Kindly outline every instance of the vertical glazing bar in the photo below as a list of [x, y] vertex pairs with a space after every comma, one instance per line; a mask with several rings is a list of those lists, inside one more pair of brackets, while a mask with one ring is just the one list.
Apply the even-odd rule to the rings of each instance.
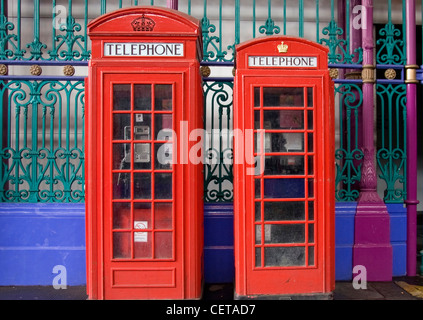
[[405, 202], [407, 206], [407, 276], [415, 276], [416, 272], [417, 236], [416, 232], [417, 222], [417, 205], [419, 202], [417, 199], [417, 104], [416, 97], [417, 81], [408, 77], [408, 69], [417, 68], [416, 63], [416, 35], [415, 30], [416, 26], [415, 15], [415, 0], [407, 0], [406, 3], [406, 41], [407, 64], [406, 68], [407, 72], [406, 80], [407, 86], [407, 100], [406, 104], [407, 108], [407, 139], [406, 143], [407, 149], [407, 199]]

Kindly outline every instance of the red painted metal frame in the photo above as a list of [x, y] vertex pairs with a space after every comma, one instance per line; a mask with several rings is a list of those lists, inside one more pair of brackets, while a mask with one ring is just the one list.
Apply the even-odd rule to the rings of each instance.
[[[235, 280], [235, 291], [238, 296], [308, 294], [329, 293], [334, 289], [334, 164], [333, 158], [334, 150], [334, 127], [333, 84], [329, 77], [327, 66], [327, 50], [319, 45], [303, 39], [275, 36], [253, 40], [237, 46], [237, 68], [234, 89], [234, 130], [240, 129], [244, 133], [249, 129], [254, 129], [254, 112], [265, 109], [276, 110], [304, 110], [304, 129], [288, 130], [266, 130], [266, 132], [295, 132], [304, 133], [304, 152], [284, 153], [272, 153], [272, 155], [303, 155], [305, 159], [304, 175], [284, 177], [295, 178], [314, 179], [314, 197], [308, 197], [308, 183], [305, 183], [305, 198], [268, 199], [273, 202], [293, 200], [300, 201], [314, 201], [314, 221], [307, 221], [308, 210], [306, 204], [305, 221], [292, 221], [288, 223], [314, 223], [314, 244], [307, 242], [308, 228], [305, 228], [305, 242], [297, 245], [306, 247], [310, 245], [315, 248], [314, 265], [307, 266], [307, 259], [304, 266], [276, 267], [264, 267], [262, 254], [261, 267], [255, 267], [255, 247], [272, 246], [264, 242], [264, 228], [261, 234], [261, 244], [255, 245], [254, 237], [256, 225], [264, 224], [262, 211], [262, 218], [259, 223], [255, 223], [255, 202], [263, 202], [263, 181], [260, 199], [255, 199], [255, 178], [263, 178], [263, 174], [259, 176], [248, 175], [246, 171], [253, 167], [253, 157], [261, 153], [252, 153], [252, 142], [234, 140], [234, 150], [246, 150], [245, 159], [240, 159], [242, 153], [235, 153], [234, 176], [234, 227], [235, 241], [234, 245], [236, 269]], [[304, 102], [305, 107], [279, 108], [263, 108], [263, 101], [259, 107], [254, 107], [254, 87], [312, 87], [314, 94], [313, 108], [307, 108], [307, 98]], [[289, 45], [289, 56], [317, 56], [319, 62], [316, 68], [268, 68], [248, 67], [248, 55], [281, 56], [276, 47], [282, 41]], [[313, 152], [307, 152], [307, 132], [314, 132]], [[307, 109], [313, 110], [314, 130], [307, 129]], [[307, 155], [314, 155], [314, 171], [312, 175], [308, 174]], [[261, 128], [263, 128], [263, 117], [261, 117]], [[288, 224], [284, 221], [275, 224]], [[277, 243], [278, 247], [284, 246]]]
[[[89, 64], [89, 74], [86, 87], [86, 204], [87, 292], [90, 299], [198, 299], [202, 293], [203, 219], [203, 165], [181, 161], [198, 141], [190, 141], [180, 136], [180, 132], [203, 128], [203, 103], [202, 82], [198, 67], [201, 60], [201, 31], [197, 20], [173, 10], [149, 6], [118, 10], [100, 17], [89, 24], [88, 33], [92, 41], [92, 59]], [[112, 111], [113, 83], [139, 84], [171, 84], [173, 88], [173, 107], [171, 111], [174, 131], [178, 136], [173, 141], [173, 157], [178, 157], [170, 170], [155, 170], [153, 157], [151, 169], [134, 169], [133, 165], [127, 170], [113, 169], [113, 143], [150, 143], [150, 155], [154, 154], [153, 144], [160, 142], [154, 139], [154, 126], [149, 141], [127, 140], [112, 140], [113, 114], [125, 113], [130, 115], [133, 126], [135, 113], [151, 114], [153, 127], [155, 113], [167, 113], [162, 111]], [[156, 203], [173, 203], [173, 221], [172, 230], [156, 229], [151, 225], [142, 232], [150, 232], [149, 236], [156, 232], [172, 232], [173, 242], [172, 258], [154, 259], [154, 249], [152, 248], [153, 259], [134, 258], [134, 246], [132, 242], [130, 259], [113, 259], [113, 232], [130, 232], [131, 243], [135, 232], [140, 231], [132, 225], [125, 229], [113, 230], [113, 205], [117, 203], [151, 203], [151, 218]], [[149, 172], [156, 172], [173, 174], [172, 199], [154, 200], [154, 178], [152, 177], [150, 200], [134, 199], [132, 187], [130, 199], [113, 199], [112, 189], [113, 173], [125, 172], [133, 176], [134, 172]], [[115, 57], [103, 56], [104, 42], [137, 42], [184, 43], [184, 55], [176, 57]], [[153, 32], [140, 32], [132, 29], [131, 22], [144, 15], [155, 20], [156, 25]], [[131, 205], [131, 217], [135, 214]]]

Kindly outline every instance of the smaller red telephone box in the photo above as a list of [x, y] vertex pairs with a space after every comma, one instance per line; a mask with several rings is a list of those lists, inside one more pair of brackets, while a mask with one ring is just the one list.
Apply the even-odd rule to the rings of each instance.
[[295, 295], [330, 298], [335, 285], [334, 270], [334, 129], [333, 83], [329, 76], [327, 60], [327, 48], [307, 40], [289, 37], [273, 36], [255, 39], [236, 46], [236, 74], [234, 86], [234, 130], [242, 133], [234, 138], [234, 213], [235, 293], [238, 298], [249, 297]]
[[203, 100], [202, 81], [199, 70], [202, 52], [201, 31], [199, 21], [177, 11], [153, 6], [117, 10], [93, 20], [88, 26], [88, 34], [92, 42], [92, 58], [89, 65], [86, 102], [86, 179], [87, 291], [90, 299], [199, 299], [202, 293], [203, 223], [203, 168], [201, 162], [197, 164], [188, 160], [188, 151], [198, 142], [188, 134], [196, 129], [203, 129]]

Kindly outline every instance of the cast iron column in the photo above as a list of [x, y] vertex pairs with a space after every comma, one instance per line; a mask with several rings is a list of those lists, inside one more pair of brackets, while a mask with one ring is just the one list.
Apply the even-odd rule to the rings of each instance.
[[366, 267], [367, 277], [367, 281], [390, 281], [392, 278], [392, 248], [390, 242], [390, 218], [384, 203], [377, 193], [377, 179], [375, 161], [374, 124], [374, 93], [375, 75], [374, 56], [373, 21], [373, 0], [362, 0], [363, 7], [364, 5], [362, 34], [363, 60], [363, 70], [362, 74], [363, 82], [363, 115], [362, 119], [363, 129], [363, 150], [364, 156], [362, 168], [362, 173], [360, 185], [360, 191], [355, 219], [355, 241], [353, 251], [353, 267], [360, 265]]

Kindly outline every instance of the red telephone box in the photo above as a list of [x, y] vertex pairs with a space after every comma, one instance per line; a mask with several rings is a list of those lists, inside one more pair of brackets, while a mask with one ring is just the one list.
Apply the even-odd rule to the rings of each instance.
[[333, 83], [329, 76], [327, 60], [327, 49], [320, 45], [304, 39], [276, 36], [255, 39], [237, 46], [236, 65], [236, 75], [234, 87], [234, 129], [242, 133], [234, 138], [234, 211], [235, 293], [238, 298], [268, 296], [297, 295], [330, 298], [335, 284], [334, 269], [334, 128]]
[[203, 100], [202, 81], [199, 70], [202, 52], [200, 21], [174, 10], [149, 6], [117, 10], [93, 20], [88, 26], [88, 34], [92, 41], [92, 56], [87, 84], [86, 136], [87, 290], [90, 299], [200, 299], [202, 288], [203, 217], [203, 165], [192, 163], [188, 158], [188, 151], [198, 142], [187, 135], [193, 130], [203, 127]]

